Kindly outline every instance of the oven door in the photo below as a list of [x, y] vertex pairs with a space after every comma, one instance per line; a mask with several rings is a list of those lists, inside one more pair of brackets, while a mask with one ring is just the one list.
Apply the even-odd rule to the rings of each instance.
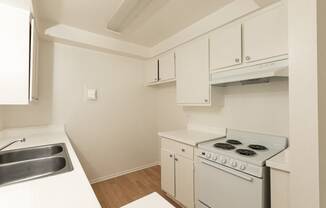
[[201, 158], [199, 158], [197, 166], [197, 180], [199, 207], [218, 208], [268, 208], [266, 199], [265, 198], [266, 191], [263, 179], [254, 177], [250, 175], [240, 172], [222, 165], [217, 164]]

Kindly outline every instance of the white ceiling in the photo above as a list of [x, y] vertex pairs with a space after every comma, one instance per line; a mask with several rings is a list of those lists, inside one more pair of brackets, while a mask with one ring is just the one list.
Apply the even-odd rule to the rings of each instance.
[[[120, 35], [114, 34], [106, 29], [108, 22], [119, 8], [124, 0], [37, 0], [37, 5], [39, 12], [40, 18], [51, 23], [57, 23], [64, 24], [92, 32], [113, 37], [146, 46], [152, 46], [183, 29], [202, 18], [212, 13], [234, 0], [164, 0], [162, 4], [155, 4], [161, 7], [155, 8], [155, 12], [148, 12], [140, 15], [123, 30]], [[256, 0], [260, 6], [264, 6], [279, 0]]]

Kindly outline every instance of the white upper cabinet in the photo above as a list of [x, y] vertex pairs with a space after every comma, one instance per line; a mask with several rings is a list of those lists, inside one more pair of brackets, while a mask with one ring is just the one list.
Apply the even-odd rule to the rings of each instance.
[[159, 81], [175, 80], [175, 53], [173, 52], [169, 52], [159, 57]]
[[[36, 45], [35, 45], [37, 38], [34, 25], [32, 25], [30, 12], [12, 7], [0, 4], [0, 23], [1, 27], [0, 40], [0, 55], [1, 59], [0, 64], [0, 105], [18, 105], [29, 104], [32, 98], [32, 93], [35, 99], [37, 97], [36, 82], [37, 69], [36, 64], [37, 60], [36, 55]], [[34, 68], [33, 72], [30, 68]]]
[[30, 16], [29, 12], [0, 4], [0, 23], [1, 27], [0, 40], [0, 55], [1, 59], [0, 64], [0, 104], [10, 105], [13, 104], [29, 104], [29, 66], [30, 38]]
[[145, 84], [149, 85], [153, 85], [176, 80], [175, 79], [175, 55], [173, 51], [170, 51], [160, 56], [146, 61], [146, 79]]
[[37, 33], [36, 27], [34, 19], [31, 19], [31, 26], [30, 49], [30, 87], [29, 100], [32, 101], [38, 101], [39, 97], [38, 90], [38, 48], [39, 47]]
[[146, 69], [145, 75], [145, 79], [148, 84], [154, 83], [158, 81], [158, 60], [154, 58], [153, 59], [147, 60], [145, 64], [145, 71]]
[[277, 5], [279, 6], [269, 8], [265, 12], [252, 16], [243, 23], [243, 32], [244, 36], [243, 38], [244, 52], [244, 62], [252, 62], [275, 57], [282, 55], [286, 55], [288, 53], [287, 18], [287, 12], [286, 7]]
[[235, 24], [237, 25], [228, 26], [224, 28], [215, 31], [209, 35], [210, 39], [210, 70], [216, 70], [241, 64], [242, 62], [242, 31], [241, 24]]
[[176, 76], [177, 80], [176, 84], [177, 96], [177, 103], [183, 105], [210, 105], [210, 95], [209, 72], [209, 44], [208, 37], [204, 37], [190, 42], [176, 49]]

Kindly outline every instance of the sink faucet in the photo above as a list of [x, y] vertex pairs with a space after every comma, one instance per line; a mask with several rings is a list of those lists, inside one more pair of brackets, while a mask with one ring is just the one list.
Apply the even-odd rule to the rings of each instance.
[[0, 151], [1, 151], [15, 143], [20, 142], [24, 142], [27, 140], [24, 138], [20, 139], [18, 139], [11, 142], [1, 147], [0, 146]]

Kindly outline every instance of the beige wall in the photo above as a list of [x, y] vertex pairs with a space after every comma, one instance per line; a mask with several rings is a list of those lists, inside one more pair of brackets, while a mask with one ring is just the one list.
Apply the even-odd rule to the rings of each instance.
[[[245, 130], [262, 132], [288, 136], [289, 107], [288, 106], [288, 81], [276, 81], [266, 84], [227, 87], [222, 89], [224, 96], [224, 107], [217, 106], [207, 107], [183, 107], [175, 105], [175, 95], [176, 97], [175, 85], [172, 84], [163, 86], [157, 88], [157, 118], [159, 130], [169, 130], [186, 126], [188, 122], [203, 125], [228, 128], [233, 128]], [[218, 96], [213, 94], [212, 96]]]
[[[158, 161], [158, 140], [156, 136], [155, 111], [155, 98], [152, 89], [143, 87], [143, 62], [135, 59], [106, 54], [61, 44], [41, 41], [40, 54], [40, 102], [26, 107], [4, 107], [5, 127], [18, 127], [53, 123], [58, 124], [65, 123], [69, 134], [85, 169], [90, 179], [112, 175], [112, 174]], [[84, 94], [85, 86], [98, 89], [98, 100], [94, 102], [86, 101]]]

